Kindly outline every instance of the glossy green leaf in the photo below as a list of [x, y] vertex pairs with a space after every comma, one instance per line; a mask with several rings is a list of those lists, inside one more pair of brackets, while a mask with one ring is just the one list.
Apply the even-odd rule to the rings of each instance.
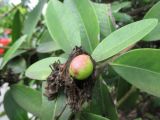
[[48, 5], [45, 16], [45, 20], [49, 31], [52, 37], [57, 43], [65, 52], [70, 53], [75, 46], [81, 46], [81, 42], [80, 33], [79, 27], [76, 21], [73, 16], [73, 13], [63, 4], [57, 0], [50, 0], [48, 4]]
[[160, 63], [159, 65], [160, 58], [159, 53], [160, 55], [160, 50], [156, 49], [138, 49], [129, 52], [121, 56], [111, 64], [115, 71], [127, 81], [141, 90], [153, 95], [160, 97], [160, 93], [159, 89], [160, 83]]
[[31, 65], [26, 71], [25, 75], [30, 78], [38, 80], [46, 80], [47, 78], [51, 72], [51, 68], [49, 66], [53, 64], [53, 63], [58, 61], [59, 59], [62, 63], [66, 60], [64, 58], [56, 57], [48, 57], [50, 58], [46, 58], [39, 61]]
[[39, 0], [39, 2], [34, 9], [30, 12], [29, 13], [25, 21], [24, 20], [24, 24], [23, 33], [28, 35], [28, 39], [30, 40], [31, 35], [32, 35], [37, 24], [40, 18], [40, 16], [42, 12], [43, 7], [47, 0]]
[[77, 21], [77, 23], [80, 25], [81, 35], [82, 40], [81, 38], [82, 47], [88, 52], [91, 53], [98, 44], [99, 31], [98, 18], [97, 18], [95, 10], [93, 6], [89, 0], [65, 0], [65, 6], [66, 6], [73, 12], [75, 16], [74, 16]]
[[23, 36], [16, 41], [10, 48], [9, 50], [8, 48], [8, 50], [5, 54], [3, 58], [3, 61], [0, 67], [0, 69], [2, 69], [12, 57], [13, 55], [14, 57], [14, 55], [17, 50], [22, 44], [26, 39], [26, 35]]
[[82, 113], [81, 115], [81, 119], [79, 120], [109, 120], [109, 119], [95, 114], [91, 113]]
[[14, 41], [18, 39], [21, 35], [22, 25], [22, 21], [21, 14], [19, 10], [18, 9], [14, 16], [12, 28], [12, 40]]
[[110, 15], [109, 15], [111, 11], [110, 9], [110, 5], [106, 4], [101, 4], [93, 3], [94, 7], [95, 7], [96, 13], [97, 14], [100, 28], [100, 35], [101, 39], [104, 39], [106, 37], [115, 30], [115, 28], [111, 20], [111, 19]]
[[19, 106], [20, 106], [25, 110], [35, 115], [36, 116], [40, 116], [41, 114], [41, 106], [42, 102], [41, 98], [41, 94], [40, 92], [27, 87], [23, 85], [15, 85], [11, 87], [11, 93], [13, 97], [13, 98]]
[[132, 23], [121, 28], [117, 30], [112, 33], [99, 44], [93, 52], [92, 55], [93, 59], [98, 62], [109, 58], [118, 53], [129, 46], [134, 44], [140, 40], [150, 32], [154, 29], [157, 24], [158, 21], [155, 19], [147, 19]]
[[128, 1], [124, 2], [116, 2], [118, 1], [114, 2], [111, 4], [112, 8], [113, 13], [114, 12], [117, 12], [121, 10], [122, 8], [126, 8], [131, 7], [131, 2]]
[[88, 109], [87, 108], [88, 112], [90, 112], [98, 115], [102, 115], [112, 120], [118, 120], [118, 117], [117, 112], [114, 105], [113, 101], [111, 97], [107, 86], [102, 79], [101, 79], [97, 81], [94, 88], [93, 92], [92, 101]]
[[5, 95], [3, 103], [4, 103], [4, 108], [6, 113], [10, 120], [29, 120], [27, 114], [27, 112], [22, 109], [14, 100], [12, 97], [11, 90], [9, 90]]
[[62, 49], [57, 45], [55, 41], [53, 41], [51, 36], [50, 35], [48, 31], [45, 31], [41, 38], [40, 37], [40, 42], [37, 48], [37, 52], [42, 53], [46, 53], [51, 52]]
[[[159, 21], [160, 22], [160, 11], [159, 13], [160, 7], [160, 1], [158, 2], [148, 11], [144, 17], [144, 19], [153, 18], [157, 18]], [[160, 40], [160, 33], [159, 35], [160, 31], [160, 23], [159, 23], [153, 31], [148, 34], [148, 35], [143, 38], [144, 41], [153, 41]]]

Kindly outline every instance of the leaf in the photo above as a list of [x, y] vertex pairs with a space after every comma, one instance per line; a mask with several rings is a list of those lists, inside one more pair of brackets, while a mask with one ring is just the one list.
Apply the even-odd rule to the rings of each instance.
[[160, 1], [158, 2], [145, 14], [144, 19], [153, 18], [157, 18], [160, 22], [160, 11], [159, 13], [160, 5]]
[[52, 37], [55, 41], [65, 52], [70, 53], [75, 46], [81, 46], [81, 42], [80, 33], [78, 25], [73, 16], [73, 13], [71, 11], [70, 12], [66, 6], [57, 0], [50, 0], [48, 4], [48, 5], [45, 16], [45, 20], [49, 31]]
[[[160, 1], [158, 2], [148, 11], [144, 17], [144, 19], [153, 18], [157, 18], [159, 21], [160, 22], [160, 15], [159, 11], [160, 7]], [[153, 41], [160, 40], [160, 33], [159, 35], [160, 31], [160, 23], [159, 23], [153, 31], [148, 34], [148, 35], [143, 38], [145, 42], [146, 41]]]
[[112, 6], [112, 11], [116, 13], [117, 12], [119, 12], [122, 8], [126, 8], [131, 7], [131, 2], [127, 1], [125, 2], [113, 2], [111, 6]]
[[41, 98], [41, 94], [40, 92], [27, 87], [23, 85], [15, 85], [11, 87], [11, 93], [13, 97], [13, 98], [19, 106], [20, 106], [25, 110], [31, 113], [36, 116], [40, 116], [41, 114], [41, 106], [42, 102]]
[[121, 28], [117, 30], [112, 33], [99, 44], [93, 52], [92, 55], [93, 59], [98, 62], [109, 58], [118, 53], [129, 46], [134, 44], [140, 40], [146, 35], [154, 29], [157, 24], [158, 21], [155, 19], [147, 19], [132, 23]]
[[95, 7], [96, 13], [97, 14], [100, 28], [101, 39], [104, 39], [106, 37], [115, 30], [115, 27], [114, 27], [110, 17], [109, 12], [111, 12], [110, 7], [110, 5], [106, 4], [101, 4], [93, 3], [94, 7]]
[[12, 40], [15, 41], [21, 36], [22, 24], [21, 14], [19, 10], [17, 10], [14, 16], [12, 28], [13, 32], [12, 30]]
[[91, 113], [82, 113], [80, 117], [81, 117], [81, 120], [109, 120], [109, 119], [95, 114]]
[[40, 37], [40, 42], [37, 48], [37, 52], [42, 53], [46, 53], [51, 52], [62, 49], [57, 45], [55, 41], [53, 41], [48, 31], [45, 31], [41, 38]]
[[148, 35], [143, 38], [144, 41], [155, 41], [160, 40], [160, 33], [159, 35], [160, 31], [160, 23], [158, 23], [158, 24]]
[[113, 15], [116, 21], [127, 23], [129, 23], [133, 22], [133, 18], [129, 15], [125, 13], [117, 12], [118, 13], [113, 13]]
[[28, 35], [28, 40], [30, 40], [30, 36], [31, 37], [38, 22], [40, 18], [40, 16], [42, 12], [43, 7], [46, 2], [46, 0], [39, 0], [39, 2], [35, 8], [30, 12], [29, 13], [25, 21], [24, 20], [24, 24], [23, 33]]
[[14, 100], [12, 97], [11, 92], [11, 90], [10, 90], [8, 91], [7, 91], [6, 95], [5, 93], [3, 104], [4, 102], [4, 108], [6, 113], [10, 120], [29, 120], [27, 114], [27, 112], [22, 109]]
[[4, 55], [2, 65], [1, 63], [0, 69], [4, 69], [3, 68], [12, 57], [13, 55], [14, 57], [14, 55], [17, 50], [26, 39], [26, 35], [23, 36], [16, 41], [8, 50]]
[[114, 105], [113, 101], [111, 97], [107, 86], [102, 79], [100, 79], [96, 82], [93, 92], [93, 98], [90, 105], [88, 109], [88, 113], [89, 112], [99, 115], [102, 115], [112, 120], [118, 120], [117, 112]]
[[82, 46], [87, 52], [91, 53], [98, 44], [99, 30], [98, 19], [96, 15], [95, 9], [94, 8], [89, 0], [65, 0], [65, 6], [66, 6], [73, 12], [75, 16], [74, 16], [77, 21], [77, 22], [80, 26], [81, 34], [81, 42]]
[[115, 71], [127, 81], [141, 90], [153, 95], [160, 97], [160, 93], [159, 89], [160, 83], [160, 65], [159, 63], [160, 59], [160, 55], [159, 57], [160, 50], [156, 49], [136, 49], [138, 50], [133, 50], [121, 56], [112, 63], [111, 64]]
[[64, 58], [56, 57], [50, 57], [40, 60], [37, 62], [31, 65], [26, 71], [25, 75], [30, 78], [38, 80], [46, 80], [49, 75], [51, 72], [51, 68], [49, 66], [55, 62], [57, 62], [59, 59], [62, 63], [66, 60]]

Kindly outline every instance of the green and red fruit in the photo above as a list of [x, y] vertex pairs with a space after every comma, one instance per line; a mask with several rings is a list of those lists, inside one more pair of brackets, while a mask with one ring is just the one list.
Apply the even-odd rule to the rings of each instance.
[[84, 54], [80, 54], [82, 55], [79, 55], [74, 58], [73, 59], [70, 64], [69, 68], [69, 72], [72, 77], [78, 80], [84, 80], [90, 76], [92, 74], [94, 66], [92, 61], [89, 55]]

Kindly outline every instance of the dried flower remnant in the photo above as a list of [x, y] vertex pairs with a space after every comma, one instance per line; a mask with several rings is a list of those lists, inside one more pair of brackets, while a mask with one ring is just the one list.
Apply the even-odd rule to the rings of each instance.
[[69, 67], [71, 63], [71, 62], [76, 56], [84, 54], [89, 55], [88, 53], [81, 49], [83, 48], [79, 47], [75, 47], [69, 57], [67, 61], [63, 64], [59, 61], [55, 62], [52, 66], [51, 64], [52, 72], [47, 79], [46, 91], [45, 94], [48, 98], [50, 100], [51, 100], [55, 99], [60, 91], [63, 90], [67, 98], [68, 102], [68, 103], [73, 111], [74, 112], [80, 111], [81, 109], [82, 104], [86, 101], [87, 101], [91, 100], [92, 90], [93, 87], [95, 82], [95, 64], [94, 60], [90, 57], [93, 63], [93, 71], [91, 75], [85, 79], [83, 80], [77, 80], [77, 79], [72, 77], [69, 72]]

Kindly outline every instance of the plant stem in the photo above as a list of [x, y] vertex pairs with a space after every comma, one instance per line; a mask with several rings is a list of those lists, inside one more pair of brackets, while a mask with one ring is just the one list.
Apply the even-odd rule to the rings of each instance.
[[128, 92], [117, 102], [117, 108], [120, 107], [120, 106], [131, 94], [132, 93], [137, 90], [136, 89], [133, 85]]
[[66, 102], [66, 104], [63, 108], [59, 115], [56, 116], [55, 120], [59, 120], [59, 119], [65, 110], [68, 104]]

